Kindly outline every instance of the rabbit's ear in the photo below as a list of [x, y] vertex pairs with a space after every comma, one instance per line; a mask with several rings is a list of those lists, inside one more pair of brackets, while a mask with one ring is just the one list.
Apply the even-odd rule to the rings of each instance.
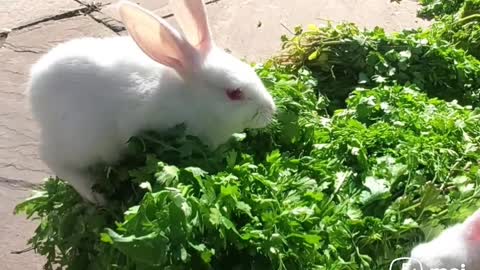
[[193, 68], [196, 51], [183, 37], [164, 20], [145, 9], [128, 1], [121, 1], [118, 5], [120, 16], [126, 28], [130, 35], [141, 49], [152, 59], [164, 65], [174, 68], [179, 74], [183, 75]]
[[176, 18], [190, 44], [192, 45], [203, 53], [209, 52], [213, 44], [211, 33], [206, 13], [206, 9], [203, 0], [170, 0], [173, 7]]

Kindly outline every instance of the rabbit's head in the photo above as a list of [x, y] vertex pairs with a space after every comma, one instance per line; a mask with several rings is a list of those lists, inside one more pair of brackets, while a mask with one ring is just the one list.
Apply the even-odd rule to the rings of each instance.
[[202, 0], [176, 0], [171, 2], [177, 20], [185, 35], [182, 35], [170, 26], [167, 22], [135, 4], [126, 1], [120, 2], [119, 9], [120, 15], [130, 35], [145, 54], [157, 62], [174, 69], [181, 78], [192, 100], [192, 104], [184, 104], [185, 108], [190, 106], [197, 113], [198, 119], [209, 119], [208, 128], [213, 129], [223, 138], [246, 128], [262, 128], [269, 124], [273, 117], [276, 109], [273, 99], [252, 67], [218, 47], [213, 42], [204, 4]]

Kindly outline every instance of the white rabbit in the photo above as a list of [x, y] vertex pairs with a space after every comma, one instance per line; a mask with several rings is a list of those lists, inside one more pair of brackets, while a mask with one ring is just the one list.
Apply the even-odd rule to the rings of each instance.
[[227, 141], [233, 133], [240, 132], [246, 128], [261, 128], [269, 124], [276, 110], [273, 99], [251, 67], [217, 47], [212, 40], [203, 0], [174, 0], [176, 17], [185, 34], [185, 38], [161, 18], [135, 4], [125, 1], [118, 3], [120, 16], [130, 36], [106, 38], [81, 38], [58, 45], [45, 55], [32, 67], [29, 85], [30, 102], [34, 118], [39, 124], [41, 130], [40, 153], [42, 159], [58, 177], [68, 182], [85, 198], [94, 203], [104, 203], [104, 198], [91, 190], [93, 181], [86, 171], [88, 167], [99, 162], [114, 163], [120, 159], [129, 138], [147, 129], [161, 131], [182, 123], [186, 126], [188, 134], [196, 136], [208, 145], [214, 148]]
[[[430, 242], [420, 244], [412, 250], [408, 269], [424, 270], [437, 269], [442, 269], [451, 270], [455, 269], [462, 270], [480, 270], [480, 209], [473, 214], [463, 222], [448, 228]], [[419, 266], [419, 261], [423, 265]]]

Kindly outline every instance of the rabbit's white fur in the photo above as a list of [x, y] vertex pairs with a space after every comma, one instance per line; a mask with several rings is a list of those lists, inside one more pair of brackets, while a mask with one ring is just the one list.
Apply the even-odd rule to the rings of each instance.
[[[30, 98], [33, 114], [41, 129], [40, 155], [55, 174], [68, 182], [84, 197], [93, 202], [104, 203], [102, 196], [91, 191], [92, 179], [85, 171], [88, 167], [99, 162], [113, 163], [118, 161], [130, 137], [148, 129], [162, 131], [182, 123], [186, 125], [188, 133], [197, 136], [210, 146], [215, 147], [225, 142], [234, 133], [247, 128], [258, 128], [266, 126], [270, 121], [276, 109], [273, 100], [252, 68], [214, 45], [204, 53], [198, 62], [198, 66], [192, 67], [187, 75], [150, 58], [129, 36], [106, 38], [81, 38], [58, 45], [40, 59], [31, 69]], [[234, 101], [227, 98], [226, 89], [243, 89], [244, 100]]]
[[[462, 224], [457, 224], [446, 229], [435, 238], [429, 242], [420, 244], [411, 251], [411, 260], [409, 268], [418, 270], [422, 269], [426, 270], [435, 269], [444, 269], [448, 270], [453, 269], [476, 270], [480, 270], [480, 210], [467, 218]], [[418, 266], [418, 261], [422, 263], [422, 267]]]

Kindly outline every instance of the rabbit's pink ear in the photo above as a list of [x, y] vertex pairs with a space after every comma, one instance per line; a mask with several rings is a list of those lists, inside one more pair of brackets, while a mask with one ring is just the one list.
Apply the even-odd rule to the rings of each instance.
[[126, 28], [130, 35], [141, 49], [152, 59], [162, 64], [173, 68], [183, 76], [192, 68], [195, 57], [195, 49], [175, 30], [165, 21], [147, 10], [139, 6], [128, 1], [121, 1], [118, 5], [120, 16]]
[[192, 45], [203, 53], [209, 52], [213, 44], [209, 25], [206, 13], [206, 9], [203, 0], [171, 0], [175, 11], [174, 12], [177, 20], [190, 44]]
[[472, 241], [479, 242], [480, 242], [480, 210], [478, 210], [468, 218], [465, 222], [466, 235], [467, 239]]

